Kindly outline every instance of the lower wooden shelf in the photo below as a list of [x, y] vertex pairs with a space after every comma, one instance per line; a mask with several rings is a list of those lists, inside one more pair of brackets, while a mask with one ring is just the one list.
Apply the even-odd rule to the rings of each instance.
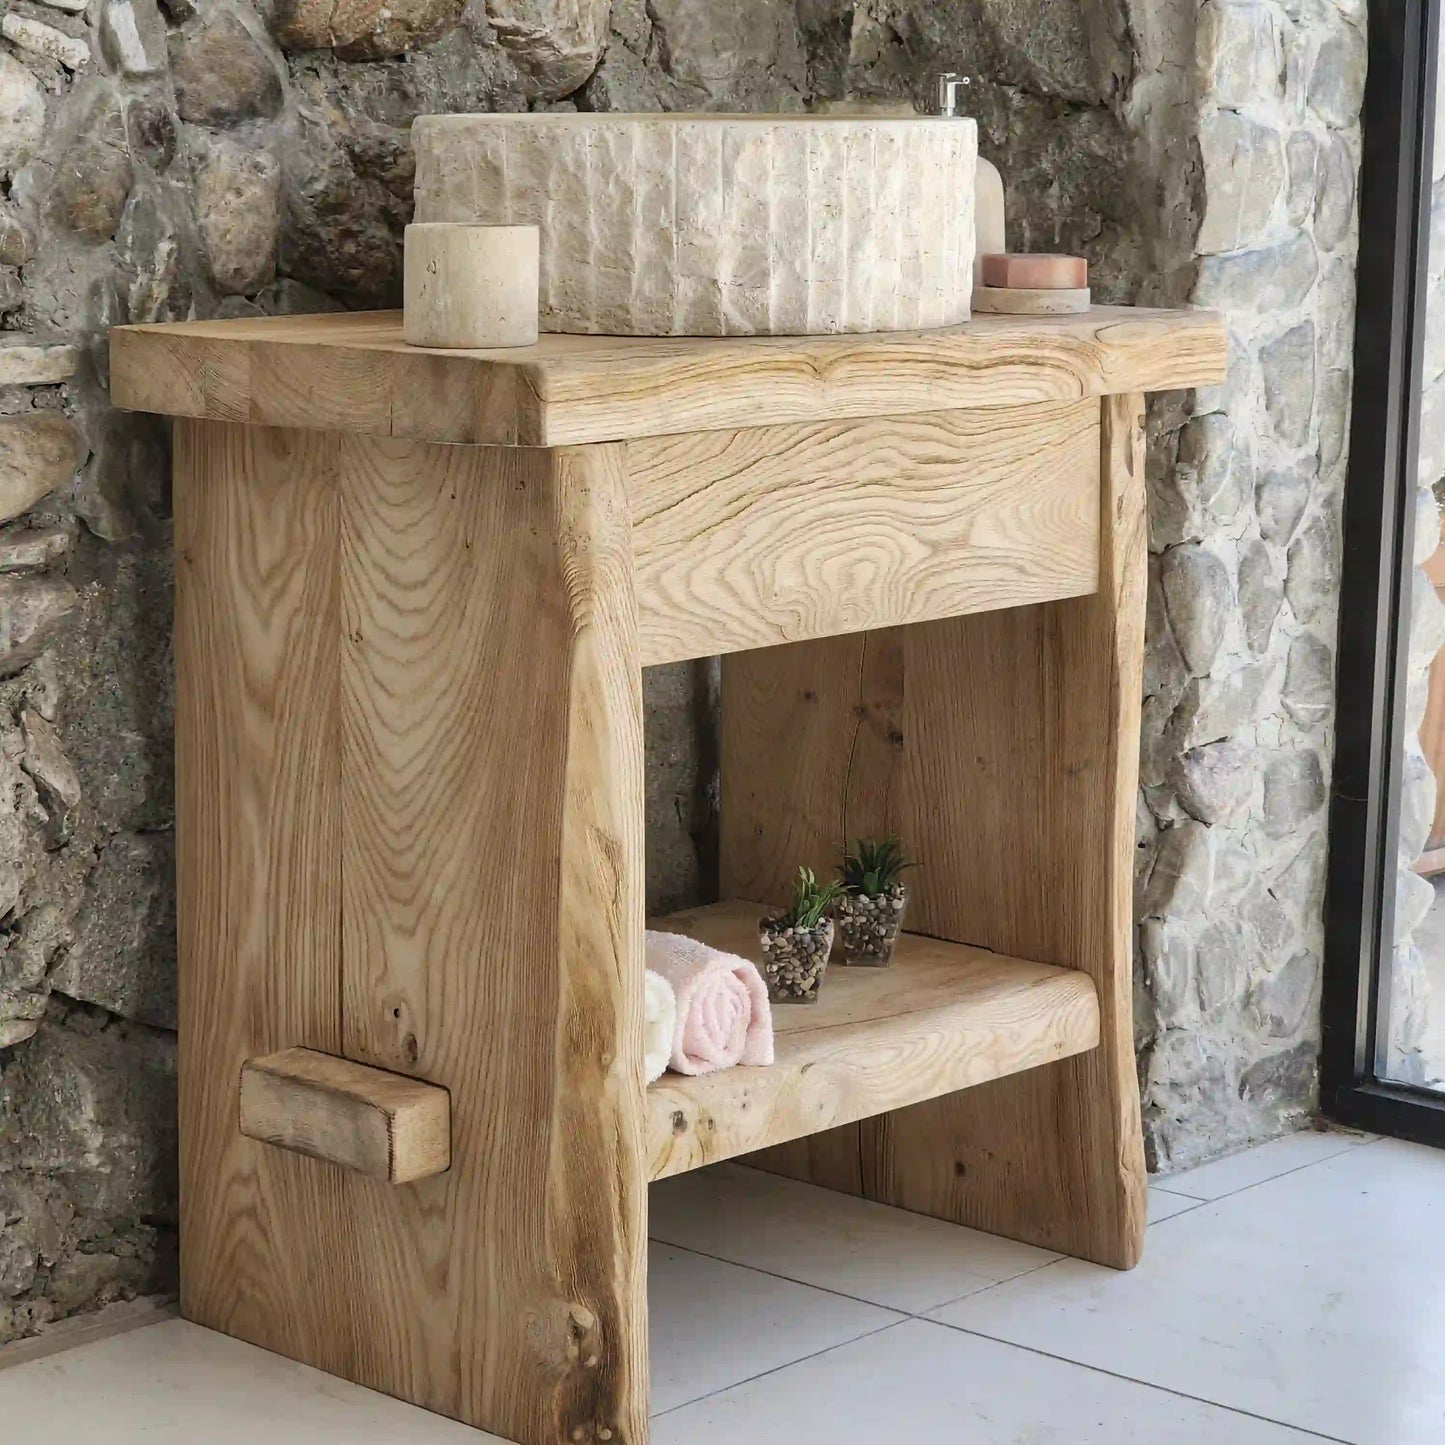
[[[909, 933], [900, 939], [892, 966], [882, 970], [831, 965], [817, 1004], [775, 1006], [776, 1062], [768, 1068], [736, 1068], [698, 1079], [667, 1073], [647, 1090], [648, 1153], [651, 1178], [661, 1178], [928, 1099], [1092, 1049], [1099, 1042], [1099, 1006], [1094, 981], [1082, 971], [1042, 964]], [[756, 923], [766, 910], [759, 904], [732, 901], [653, 920], [650, 927], [689, 934], [725, 951], [760, 960]]]

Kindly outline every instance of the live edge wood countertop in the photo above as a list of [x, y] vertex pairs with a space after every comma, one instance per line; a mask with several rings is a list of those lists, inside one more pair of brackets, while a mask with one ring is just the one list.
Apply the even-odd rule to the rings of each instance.
[[113, 401], [125, 409], [270, 426], [352, 431], [434, 442], [552, 447], [675, 433], [1033, 403], [1214, 384], [1224, 380], [1228, 335], [1215, 313], [1096, 306], [1085, 314], [1039, 318], [981, 315], [960, 326], [936, 331], [817, 337], [633, 338], [545, 335], [531, 348], [447, 351], [411, 347], [403, 341], [400, 312], [356, 313], [118, 328], [112, 335]]

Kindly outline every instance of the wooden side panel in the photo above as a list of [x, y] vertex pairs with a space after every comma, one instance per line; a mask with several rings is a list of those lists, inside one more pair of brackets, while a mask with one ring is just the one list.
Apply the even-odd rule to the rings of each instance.
[[[1145, 1225], [1145, 1180], [1130, 1024], [1132, 863], [1145, 568], [1142, 397], [1104, 399], [1101, 585], [1096, 597], [930, 623], [904, 630], [903, 739], [892, 807], [860, 812], [859, 826], [898, 826], [923, 859], [908, 926], [943, 937], [1088, 971], [1098, 983], [1102, 1043], [1090, 1053], [755, 1156], [765, 1167], [1122, 1268], [1137, 1262]], [[783, 791], [780, 780], [769, 812], [772, 834], [798, 834], [813, 805]], [[750, 845], [734, 824], [758, 834], [757, 815], [727, 818], [736, 787], [724, 780], [724, 834], [741, 853]], [[849, 720], [813, 721], [813, 736], [847, 734]], [[853, 786], [833, 780], [845, 798]]]
[[180, 979], [181, 1299], [186, 1318], [343, 1374], [354, 1351], [355, 1325], [342, 1280], [352, 1262], [336, 1254], [334, 1232], [345, 1199], [341, 1173], [243, 1137], [238, 1130], [238, 1083], [245, 1059], [299, 1044], [337, 1054], [341, 1044], [339, 733], [338, 482], [333, 438], [211, 422], [180, 422], [175, 429], [176, 633], [176, 736]]
[[1098, 584], [1099, 407], [1084, 401], [642, 439], [629, 444], [640, 640], [645, 665], [1092, 593]]
[[444, 447], [357, 437], [343, 441], [343, 897], [345, 1054], [444, 1085], [453, 1096], [452, 1170], [403, 1192], [360, 1185], [350, 1201], [352, 1228], [373, 1264], [362, 1301], [376, 1324], [352, 1377], [529, 1445], [575, 1440], [646, 1440], [645, 1177], [642, 1155], [642, 721], [626, 495], [619, 448], [557, 453]]

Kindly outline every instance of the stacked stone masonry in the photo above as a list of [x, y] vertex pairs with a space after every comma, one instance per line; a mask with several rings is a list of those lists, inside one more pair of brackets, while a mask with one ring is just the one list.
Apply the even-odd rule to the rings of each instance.
[[[175, 1199], [169, 468], [164, 424], [108, 406], [105, 334], [111, 324], [396, 305], [413, 182], [409, 124], [420, 113], [527, 109], [799, 111], [824, 98], [927, 101], [936, 70], [966, 72], [981, 148], [1005, 175], [1013, 247], [1086, 253], [1100, 300], [1216, 305], [1231, 313], [1235, 365], [1218, 393], [1161, 398], [1151, 415], [1150, 474], [1154, 563], [1139, 835], [1139, 1045], [1149, 1142], [1160, 1165], [1178, 1165], [1290, 1126], [1313, 1108], [1338, 535], [1349, 392], [1359, 108], [1364, 71], [1363, 0], [851, 0], [267, 0], [0, 0], [0, 1341], [117, 1297], [172, 1288]], [[717, 668], [699, 662], [647, 674], [649, 905], [667, 909], [698, 899], [715, 862]]]

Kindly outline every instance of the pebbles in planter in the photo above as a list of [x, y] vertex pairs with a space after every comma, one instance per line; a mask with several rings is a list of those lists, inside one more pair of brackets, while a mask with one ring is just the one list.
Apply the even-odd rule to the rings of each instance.
[[883, 967], [889, 964], [902, 925], [907, 903], [907, 889], [901, 884], [896, 884], [879, 893], [871, 895], [844, 892], [834, 905], [844, 964], [855, 966]]
[[760, 939], [763, 952], [763, 974], [773, 1003], [815, 1003], [819, 996], [835, 933], [833, 919], [825, 919], [814, 927], [791, 925], [780, 919], [763, 919], [760, 924]]
[[881, 967], [889, 964], [901, 928], [908, 896], [900, 874], [917, 864], [905, 854], [899, 839], [891, 836], [882, 840], [858, 838], [845, 848], [838, 869], [839, 894], [834, 906], [844, 951], [844, 962], [850, 965]]

